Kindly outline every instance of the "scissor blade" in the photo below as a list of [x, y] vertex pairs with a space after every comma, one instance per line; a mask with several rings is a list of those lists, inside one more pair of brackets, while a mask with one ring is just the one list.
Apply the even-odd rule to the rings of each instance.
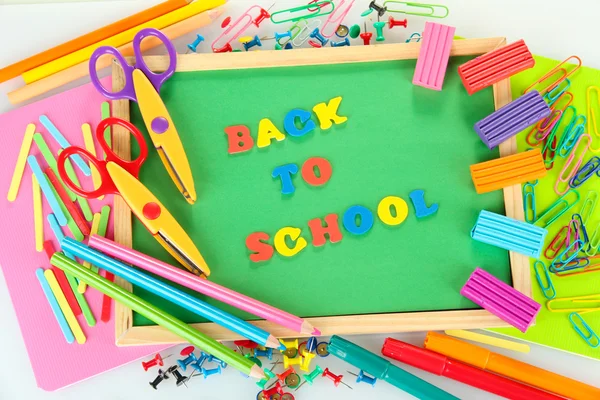
[[205, 275], [204, 270], [186, 254], [183, 250], [176, 246], [172, 240], [163, 232], [159, 231], [155, 237], [158, 242], [174, 257], [191, 272], [196, 275], [201, 276]]
[[176, 185], [178, 189], [190, 204], [194, 204], [196, 200], [195, 188], [189, 189], [185, 184], [175, 168], [174, 164], [169, 156], [163, 148], [157, 147], [156, 149], [165, 167], [171, 178]]

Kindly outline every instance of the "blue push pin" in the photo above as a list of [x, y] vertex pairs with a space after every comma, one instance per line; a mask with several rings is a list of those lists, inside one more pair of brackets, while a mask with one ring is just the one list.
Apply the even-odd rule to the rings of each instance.
[[205, 40], [203, 36], [199, 34], [197, 34], [197, 38], [196, 39], [192, 44], [188, 44], [187, 46], [189, 50], [195, 53], [197, 52], [197, 48], [199, 44], [203, 42]]
[[373, 388], [377, 382], [377, 378], [371, 377], [365, 374], [363, 370], [360, 370], [359, 374], [357, 375], [349, 371], [347, 372], [357, 377], [356, 383], [364, 382], [371, 385]]
[[323, 35], [319, 32], [319, 28], [315, 28], [311, 33], [310, 36], [311, 38], [316, 39], [320, 42], [321, 46], [324, 46], [329, 40], [322, 36]]
[[287, 38], [290, 40], [292, 39], [292, 32], [288, 30], [288, 31], [283, 33], [279, 33], [275, 32], [274, 37], [275, 39], [279, 44], [280, 40], [280, 39]]
[[217, 368], [212, 369], [208, 369], [202, 368], [201, 370], [205, 380], [208, 376], [217, 374], [221, 374], [222, 370], [220, 365], [218, 365]]
[[344, 40], [337, 42], [333, 42], [332, 40], [331, 45], [333, 47], [337, 47], [350, 46], [350, 42], [347, 36]]
[[305, 349], [308, 353], [313, 353], [316, 351], [317, 343], [317, 338], [315, 337], [310, 337], [307, 342]]
[[289, 42], [287, 43], [286, 44], [284, 48], [285, 50], [292, 49], [293, 49], [293, 45]]
[[262, 46], [262, 44], [258, 35], [255, 35], [254, 39], [250, 41], [243, 43], [243, 45], [246, 51], [255, 46], [263, 47]]
[[199, 359], [195, 362], [191, 364], [191, 367], [195, 369], [197, 372], [201, 372], [201, 369], [205, 361], [208, 359], [209, 355], [203, 352], [201, 352], [201, 355]]
[[208, 362], [214, 362], [220, 365], [220, 367], [225, 368], [227, 367], [227, 363], [212, 355], [209, 355], [207, 359]]
[[270, 360], [272, 360], [273, 350], [272, 348], [269, 348], [266, 350], [255, 349], [254, 352], [255, 357], [266, 357]]
[[180, 368], [184, 371], [186, 371], [187, 366], [191, 364], [192, 362], [197, 361], [197, 357], [195, 356], [193, 352], [186, 357], [186, 358], [181, 360], [177, 360], [177, 363]]

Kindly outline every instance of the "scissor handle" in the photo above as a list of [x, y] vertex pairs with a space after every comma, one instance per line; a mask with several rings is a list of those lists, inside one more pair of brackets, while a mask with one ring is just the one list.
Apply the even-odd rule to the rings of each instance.
[[[139, 31], [135, 36], [133, 40], [133, 47], [136, 60], [136, 68], [142, 70], [146, 76], [150, 81], [158, 93], [160, 93], [160, 89], [166, 80], [170, 78], [175, 71], [177, 62], [177, 54], [174, 46], [167, 36], [157, 29], [151, 28], [147, 28]], [[163, 73], [155, 73], [150, 70], [144, 60], [141, 50], [141, 45], [142, 41], [151, 36], [152, 36], [160, 40], [166, 47], [170, 61], [168, 67]]]
[[[111, 100], [128, 99], [132, 101], [137, 101], [132, 76], [133, 71], [135, 67], [128, 64], [123, 56], [116, 48], [109, 46], [101, 46], [94, 51], [89, 62], [89, 74], [93, 84], [102, 95]], [[97, 72], [97, 63], [99, 58], [106, 55], [111, 55], [118, 61], [122, 68], [125, 76], [125, 83], [124, 88], [117, 92], [113, 92], [105, 88], [102, 84]]]
[[[148, 154], [148, 147], [142, 133], [131, 123], [122, 119], [114, 117], [109, 117], [109, 118], [102, 120], [97, 127], [96, 132], [97, 139], [106, 156], [106, 162], [114, 162], [120, 166], [136, 178], [138, 177], [141, 166], [147, 158]], [[105, 130], [113, 125], [117, 125], [123, 127], [131, 133], [138, 143], [140, 149], [140, 153], [137, 158], [131, 161], [125, 160], [115, 153], [106, 141], [104, 134]]]
[[[117, 194], [118, 192], [110, 177], [106, 168], [106, 161], [100, 160], [86, 150], [76, 146], [70, 146], [63, 150], [59, 155], [57, 161], [57, 166], [60, 177], [67, 187], [78, 195], [88, 199], [94, 199], [109, 194]], [[75, 184], [67, 174], [65, 164], [72, 155], [78, 155], [87, 160], [98, 172], [101, 178], [101, 182], [99, 187], [93, 190], [87, 190]]]

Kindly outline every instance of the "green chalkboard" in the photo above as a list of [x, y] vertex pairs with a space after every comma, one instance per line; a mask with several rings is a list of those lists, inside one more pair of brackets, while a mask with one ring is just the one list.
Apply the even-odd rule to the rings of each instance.
[[[416, 60], [314, 66], [176, 73], [160, 91], [181, 136], [194, 174], [198, 196], [197, 204], [190, 206], [177, 191], [154, 150], [141, 171], [141, 181], [151, 189], [187, 231], [212, 269], [211, 280], [303, 317], [419, 311], [469, 309], [478, 307], [458, 293], [475, 266], [480, 266], [510, 284], [511, 280], [508, 252], [471, 240], [469, 233], [481, 209], [504, 213], [502, 191], [477, 196], [470, 177], [469, 165], [498, 157], [498, 151], [489, 151], [473, 130], [474, 123], [494, 111], [492, 89], [468, 97], [455, 69], [469, 58], [452, 58], [441, 93], [411, 85]], [[239, 124], [247, 125], [255, 139], [260, 119], [269, 117], [282, 132], [284, 116], [295, 107], [308, 110], [337, 96], [344, 97], [338, 112], [349, 120], [326, 131], [316, 130], [301, 138], [289, 137], [268, 147], [230, 156], [224, 128]], [[253, 232], [266, 232], [272, 238], [281, 227], [298, 227], [310, 245], [294, 257], [286, 258], [276, 254], [265, 263], [251, 263], [244, 239]], [[298, 174], [294, 179], [296, 190], [293, 195], [281, 195], [281, 181], [271, 178], [273, 168], [288, 163], [301, 164], [312, 156], [327, 158], [334, 169], [330, 181], [320, 188], [307, 185]], [[344, 239], [337, 243], [314, 248], [307, 221], [336, 212]], [[366, 235], [354, 236], [340, 225], [344, 212], [353, 205], [364, 205], [375, 214], [375, 225]], [[391, 195], [402, 197], [409, 205], [409, 217], [399, 226], [386, 226], [376, 217], [379, 200]], [[133, 248], [172, 263], [177, 264], [134, 217]], [[408, 196], [416, 188], [425, 190], [427, 203], [439, 203], [438, 214], [418, 220]], [[189, 323], [204, 320], [135, 287], [134, 292]], [[145, 132], [138, 109], [132, 104], [132, 121]], [[134, 326], [151, 325], [150, 321], [134, 313]], [[225, 306], [224, 309], [249, 320], [254, 317]]]

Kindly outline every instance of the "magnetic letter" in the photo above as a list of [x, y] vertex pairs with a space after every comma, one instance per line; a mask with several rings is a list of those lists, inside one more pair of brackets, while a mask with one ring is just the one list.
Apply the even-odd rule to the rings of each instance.
[[[307, 242], [304, 238], [300, 237], [301, 232], [301, 228], [289, 227], [284, 227], [279, 230], [275, 235], [274, 240], [274, 244], [275, 248], [280, 255], [287, 257], [291, 257], [295, 255], [301, 251], [307, 246]], [[291, 240], [297, 242], [293, 248], [288, 247], [285, 239], [288, 235]]]
[[409, 195], [415, 209], [416, 217], [419, 218], [423, 218], [436, 213], [438, 210], [438, 205], [439, 204], [435, 203], [428, 207], [427, 206], [424, 199], [424, 190], [413, 190]]
[[[359, 205], [355, 205], [347, 209], [343, 217], [343, 224], [346, 230], [351, 233], [355, 235], [361, 235], [367, 233], [372, 227], [374, 223], [374, 217], [372, 212], [368, 208]], [[360, 227], [356, 222], [356, 217], [360, 215]]]
[[317, 104], [313, 109], [319, 120], [321, 130], [327, 130], [331, 128], [333, 124], [331, 123], [339, 124], [343, 123], [347, 121], [347, 117], [339, 116], [337, 115], [337, 111], [342, 100], [341, 96], [334, 98], [330, 100], [328, 104], [324, 103]]
[[[328, 160], [320, 157], [311, 157], [303, 164], [301, 172], [303, 179], [309, 184], [313, 186], [319, 186], [323, 185], [327, 183], [331, 177], [332, 173], [332, 169], [331, 165]], [[315, 168], [318, 168], [318, 172], [319, 176], [318, 177], [315, 171]]]
[[265, 242], [269, 240], [270, 236], [264, 232], [257, 232], [249, 234], [246, 240], [246, 245], [249, 250], [254, 253], [250, 254], [250, 260], [254, 262], [267, 261], [273, 256], [274, 251], [272, 246]]
[[292, 181], [292, 175], [298, 173], [298, 167], [296, 164], [290, 163], [275, 168], [272, 173], [273, 178], [281, 177], [281, 194], [291, 194], [296, 190]]
[[325, 234], [327, 234], [331, 243], [335, 243], [342, 240], [342, 235], [339, 228], [338, 222], [338, 218], [337, 214], [329, 214], [324, 218], [326, 225], [322, 226], [320, 217], [309, 221], [308, 223], [313, 239], [312, 244], [316, 247], [323, 246], [326, 242]]
[[[393, 226], [401, 224], [406, 218], [408, 214], [408, 207], [406, 202], [401, 198], [394, 196], [388, 196], [381, 200], [380, 204], [379, 202], [377, 213], [381, 221], [387, 225]], [[392, 213], [391, 207], [395, 207], [395, 217]]]
[[[300, 109], [294, 109], [287, 114], [284, 120], [284, 128], [287, 133], [292, 136], [296, 137], [300, 137], [310, 132], [316, 128], [316, 124], [311, 119], [312, 114], [308, 111]], [[303, 126], [301, 130], [297, 128], [296, 123], [297, 117]]]
[[257, 145], [259, 148], [268, 147], [271, 143], [272, 139], [279, 141], [285, 140], [285, 135], [281, 132], [277, 128], [270, 119], [264, 117], [259, 123], [257, 141]]
[[225, 128], [225, 132], [228, 137], [228, 153], [232, 154], [244, 152], [249, 150], [254, 146], [254, 141], [250, 135], [250, 131], [248, 127], [243, 125], [237, 125]]

